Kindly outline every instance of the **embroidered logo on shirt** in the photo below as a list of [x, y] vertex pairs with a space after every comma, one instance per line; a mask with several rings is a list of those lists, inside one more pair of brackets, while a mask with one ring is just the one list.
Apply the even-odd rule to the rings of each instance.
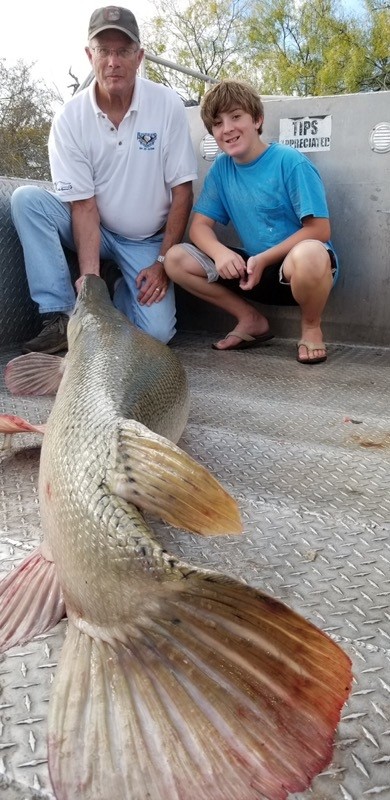
[[73, 189], [72, 185], [70, 182], [66, 182], [58, 181], [54, 183], [55, 190], [58, 192], [63, 191], [68, 191]]
[[152, 149], [156, 141], [157, 137], [157, 133], [143, 132], [137, 132], [137, 140], [139, 143], [141, 149], [148, 150]]

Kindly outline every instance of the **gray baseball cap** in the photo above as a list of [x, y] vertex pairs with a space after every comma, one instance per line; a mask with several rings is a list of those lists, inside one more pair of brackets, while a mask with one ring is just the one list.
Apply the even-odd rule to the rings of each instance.
[[95, 10], [91, 15], [88, 32], [88, 41], [100, 33], [106, 30], [113, 29], [123, 32], [139, 45], [140, 43], [140, 37], [138, 25], [134, 14], [128, 9], [122, 7], [112, 6], [107, 6]]

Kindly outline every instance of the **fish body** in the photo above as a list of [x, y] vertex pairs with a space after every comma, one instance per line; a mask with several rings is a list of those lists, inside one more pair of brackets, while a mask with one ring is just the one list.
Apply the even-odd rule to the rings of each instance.
[[[351, 663], [345, 653], [322, 632], [278, 601], [232, 578], [192, 567], [161, 549], [142, 513], [146, 511], [180, 527], [206, 534], [240, 533], [241, 523], [236, 503], [207, 472], [176, 446], [188, 416], [188, 388], [184, 370], [173, 352], [134, 328], [111, 304], [103, 281], [93, 276], [86, 276], [68, 329], [69, 350], [59, 389], [44, 433], [39, 480], [40, 507], [44, 537], [42, 547], [0, 584], [0, 648], [4, 650], [52, 627], [66, 611], [69, 623], [50, 702], [48, 722], [48, 754], [50, 775], [57, 800], [264, 800], [285, 800], [289, 792], [304, 790], [331, 759], [335, 730], [351, 684]], [[22, 356], [10, 370], [10, 382], [17, 386], [25, 362]]]
[[[127, 468], [126, 457], [120, 457], [126, 430], [137, 436], [137, 422], [147, 426], [150, 430], [175, 442], [180, 438], [188, 417], [189, 395], [185, 371], [174, 352], [127, 323], [122, 314], [114, 310], [102, 281], [90, 279], [84, 287], [74, 314], [69, 323], [69, 339], [70, 355], [55, 403], [48, 420], [42, 447], [39, 488], [42, 528], [55, 562], [69, 614], [72, 608], [85, 619], [99, 625], [111, 625], [138, 614], [149, 596], [148, 581], [163, 580], [165, 574], [172, 571], [138, 508], [112, 492], [109, 484]], [[101, 603], [102, 597], [109, 596], [109, 603]]]

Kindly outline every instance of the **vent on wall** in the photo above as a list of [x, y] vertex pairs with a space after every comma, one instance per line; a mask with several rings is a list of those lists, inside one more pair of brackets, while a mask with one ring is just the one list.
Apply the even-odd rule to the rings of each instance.
[[208, 134], [204, 135], [200, 143], [200, 151], [202, 158], [208, 161], [213, 161], [218, 153], [221, 152], [217, 144], [215, 138], [211, 134], [207, 133]]
[[373, 151], [377, 153], [385, 153], [390, 152], [390, 123], [386, 122], [382, 122], [375, 125], [370, 134], [370, 146]]

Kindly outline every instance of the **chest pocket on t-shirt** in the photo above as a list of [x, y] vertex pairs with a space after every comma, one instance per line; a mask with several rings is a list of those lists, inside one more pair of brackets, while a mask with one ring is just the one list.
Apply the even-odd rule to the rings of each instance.
[[263, 203], [256, 203], [256, 213], [259, 224], [261, 228], [266, 228], [270, 229], [279, 228], [280, 226], [283, 230], [288, 212], [284, 204]]

